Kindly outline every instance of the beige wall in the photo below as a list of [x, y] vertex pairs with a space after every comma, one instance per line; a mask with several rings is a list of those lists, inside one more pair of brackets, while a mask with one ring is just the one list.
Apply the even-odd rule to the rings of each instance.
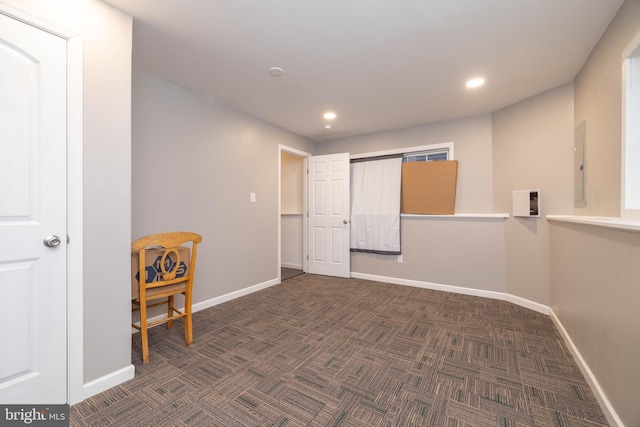
[[[277, 233], [278, 227], [278, 166], [280, 155], [279, 144], [312, 153], [314, 148], [310, 141], [210, 100], [163, 80], [134, 69], [133, 76], [133, 182], [132, 229], [133, 239], [151, 233], [173, 230], [191, 230], [201, 234], [204, 239], [198, 250], [199, 261], [195, 279], [194, 304], [275, 279], [278, 275]], [[249, 202], [251, 192], [256, 193], [256, 203]]]
[[329, 154], [341, 152], [347, 152], [355, 154], [449, 142], [454, 142], [455, 159], [459, 161], [455, 213], [493, 213], [492, 175], [491, 115], [485, 115], [476, 117], [418, 126], [326, 142], [317, 143], [317, 154]]
[[351, 272], [420, 282], [430, 285], [444, 285], [483, 291], [505, 293], [504, 272], [504, 225], [502, 219], [434, 218], [405, 217], [401, 221], [401, 233], [403, 264], [398, 263], [396, 256], [355, 253], [351, 254]]
[[127, 367], [131, 364], [130, 315], [129, 290], [126, 285], [130, 275], [130, 219], [131, 197], [130, 177], [131, 125], [131, 80], [132, 18], [99, 1], [89, 0], [68, 0], [51, 2], [47, 0], [13, 0], [17, 5], [52, 23], [81, 35], [83, 39], [83, 119], [84, 251], [84, 381], [88, 382]]
[[[554, 224], [551, 228], [551, 306], [599, 383], [616, 413], [627, 427], [640, 425], [640, 409], [637, 396], [637, 386], [640, 381], [638, 362], [640, 358], [640, 311], [637, 306], [640, 299], [640, 234], [596, 228], [588, 226]], [[618, 216], [620, 204], [621, 126], [621, 78], [622, 52], [640, 30], [640, 1], [627, 0], [621, 8], [575, 80], [575, 110], [574, 127], [587, 117], [587, 208], [573, 210], [578, 215]]]
[[303, 222], [305, 218], [301, 213], [294, 215], [281, 215], [281, 266], [288, 268], [303, 269], [303, 232], [304, 226]]
[[571, 212], [573, 192], [573, 87], [570, 83], [500, 110], [493, 114], [493, 167], [494, 209], [498, 212], [512, 212], [512, 192], [516, 190], [540, 189], [541, 218], [530, 218], [510, 217], [505, 224], [506, 272], [507, 293], [546, 305], [550, 305], [550, 280], [549, 225], [543, 216], [553, 214], [567, 214]]
[[586, 196], [587, 208], [575, 208], [575, 215], [612, 216], [619, 216], [621, 195], [621, 117], [622, 51], [639, 31], [640, 3], [636, 0], [627, 0], [622, 6], [575, 80], [575, 127], [586, 118], [587, 122], [586, 151], [587, 160], [586, 173]]
[[304, 158], [284, 151], [281, 154], [281, 212], [284, 214], [301, 214], [304, 212], [303, 199], [303, 170]]
[[579, 225], [553, 223], [551, 235], [552, 277], [552, 309], [560, 320], [603, 390], [609, 401], [625, 426], [640, 426], [640, 411], [637, 388], [640, 383], [640, 311], [637, 306], [640, 299], [640, 234]]

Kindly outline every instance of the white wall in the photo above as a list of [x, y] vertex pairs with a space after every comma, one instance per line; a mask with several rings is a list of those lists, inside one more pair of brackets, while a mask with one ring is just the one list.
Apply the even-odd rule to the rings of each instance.
[[131, 365], [130, 314], [130, 290], [127, 284], [130, 274], [131, 150], [131, 74], [132, 18], [97, 0], [13, 0], [12, 2], [47, 21], [81, 35], [84, 43], [83, 123], [84, 247], [84, 378], [86, 383]]
[[[194, 287], [194, 304], [276, 279], [278, 274], [277, 232], [278, 228], [278, 165], [280, 157], [279, 144], [313, 153], [313, 144], [306, 139], [244, 114], [156, 77], [134, 69], [133, 76], [133, 181], [132, 230], [133, 238], [162, 231], [183, 230], [198, 232], [204, 237], [198, 251], [198, 264]], [[251, 192], [256, 193], [256, 203], [249, 202]]]

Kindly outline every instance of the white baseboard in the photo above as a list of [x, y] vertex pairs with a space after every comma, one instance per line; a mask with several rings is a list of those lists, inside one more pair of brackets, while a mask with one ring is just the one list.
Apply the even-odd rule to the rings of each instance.
[[363, 273], [351, 272], [351, 277], [361, 279], [408, 286], [454, 293], [497, 299], [505, 299], [503, 293], [492, 291], [461, 287], [420, 281], [382, 276], [367, 274]]
[[562, 337], [569, 348], [576, 363], [583, 374], [586, 380], [599, 403], [609, 423], [613, 426], [624, 427], [622, 422], [611, 405], [595, 377], [571, 339], [568, 333], [551, 308], [548, 306], [513, 295], [505, 293], [432, 283], [353, 272], [351, 272], [351, 277], [375, 281], [423, 288], [468, 295], [504, 300], [549, 316], [557, 327]]
[[533, 301], [510, 294], [505, 294], [503, 299], [507, 301], [515, 304], [532, 310], [546, 315], [550, 315], [551, 311], [550, 307]]
[[135, 367], [131, 364], [119, 370], [110, 373], [104, 376], [84, 384], [83, 386], [84, 396], [84, 400], [134, 378], [135, 372]]
[[[276, 278], [268, 281], [220, 296], [194, 304], [193, 303], [192, 310], [194, 313], [214, 306], [252, 293], [269, 287], [281, 283], [281, 281]], [[166, 314], [160, 314], [158, 315], [147, 319], [149, 323], [165, 318]], [[131, 328], [131, 333], [138, 333], [139, 329]], [[177, 308], [182, 311], [185, 307], [182, 306]]]
[[624, 427], [624, 425], [618, 416], [599, 384], [595, 376], [588, 366], [586, 362], [583, 358], [566, 330], [554, 312], [550, 308], [550, 316], [563, 338], [573, 356], [573, 357], [594, 394], [610, 425], [620, 427]]
[[214, 298], [194, 304], [193, 307], [193, 312], [195, 312], [206, 309], [225, 302], [244, 296], [263, 289], [267, 288], [280, 283], [280, 280], [277, 278], [255, 285]]
[[303, 266], [298, 264], [293, 264], [281, 262], [281, 267], [286, 268], [302, 270], [303, 268]]
[[492, 291], [448, 285], [419, 281], [389, 277], [373, 275], [363, 273], [351, 272], [351, 277], [387, 283], [390, 283], [421, 288], [474, 296], [484, 297], [499, 300], [505, 300], [514, 304], [525, 307], [549, 316], [550, 311], [549, 307], [523, 298], [501, 292]]

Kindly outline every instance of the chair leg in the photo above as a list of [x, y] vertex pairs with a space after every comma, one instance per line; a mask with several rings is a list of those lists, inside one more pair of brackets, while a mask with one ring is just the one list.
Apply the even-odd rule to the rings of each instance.
[[184, 309], [186, 314], [185, 319], [185, 342], [188, 346], [193, 342], [192, 319], [192, 300], [191, 295], [185, 295], [185, 305]]
[[168, 297], [168, 314], [167, 312], [168, 319], [166, 329], [171, 329], [173, 324], [173, 320], [170, 319], [173, 315], [174, 300], [174, 296], [172, 295]]
[[140, 328], [142, 347], [142, 357], [143, 363], [147, 363], [149, 359], [148, 342], [147, 314], [146, 301], [140, 300]]

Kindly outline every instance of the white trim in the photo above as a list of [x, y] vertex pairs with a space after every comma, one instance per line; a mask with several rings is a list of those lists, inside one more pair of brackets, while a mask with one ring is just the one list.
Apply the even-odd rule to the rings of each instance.
[[279, 145], [279, 151], [284, 151], [294, 155], [296, 155], [300, 157], [308, 157], [313, 155], [309, 153], [304, 151], [303, 151], [290, 147], [280, 144]]
[[0, 0], [0, 12], [12, 18], [49, 33], [64, 39], [69, 39], [77, 36], [78, 34], [54, 24], [39, 16], [31, 11], [13, 3], [8, 3], [4, 0]]
[[84, 384], [84, 388], [83, 392], [85, 398], [89, 398], [112, 388], [134, 378], [135, 374], [135, 367], [131, 363], [130, 365]]
[[281, 267], [285, 268], [302, 270], [303, 266], [301, 265], [295, 264], [283, 263], [282, 262]]
[[549, 315], [550, 311], [550, 307], [516, 296], [501, 292], [450, 285], [390, 277], [374, 275], [363, 273], [352, 272], [351, 277], [367, 280], [415, 287], [459, 294], [489, 298], [497, 300], [504, 300], [530, 309], [540, 313]]
[[[236, 291], [216, 297], [192, 305], [192, 312], [197, 312], [235, 299], [258, 291], [281, 283], [280, 277]], [[147, 319], [149, 323], [161, 320], [166, 318], [166, 314], [160, 314]], [[132, 334], [140, 331], [135, 328], [131, 328]], [[184, 305], [177, 308], [179, 310], [184, 310]], [[156, 324], [151, 327], [157, 326]]]
[[640, 47], [640, 32], [638, 32], [631, 41], [622, 52], [621, 57], [622, 62], [626, 61], [626, 59], [632, 56], [636, 56], [640, 54], [637, 49]]
[[628, 220], [616, 217], [603, 217], [585, 216], [563, 215], [547, 215], [546, 218], [550, 221], [571, 223], [594, 226], [595, 227], [605, 228], [631, 232], [640, 232], [640, 220]]
[[505, 293], [503, 296], [504, 301], [510, 302], [519, 306], [527, 308], [532, 310], [546, 315], [550, 315], [551, 311], [550, 307], [515, 295]]
[[[636, 168], [638, 144], [640, 137], [640, 126], [634, 121], [640, 107], [640, 89], [636, 86], [640, 81], [640, 31], [627, 46], [622, 53], [621, 98], [621, 183], [620, 216], [625, 219], [640, 220], [640, 209], [633, 207], [627, 208], [628, 194], [636, 194], [638, 188], [635, 184], [627, 189], [627, 183], [635, 183], [639, 175]], [[635, 148], [633, 158], [628, 158], [628, 144]], [[635, 167], [627, 167], [632, 165]]]
[[68, 54], [68, 70], [67, 161], [68, 233], [69, 237], [68, 254], [68, 394], [68, 403], [73, 404], [84, 400], [83, 383], [84, 379], [83, 328], [84, 317], [83, 312], [83, 255], [84, 251], [83, 224], [83, 85], [83, 41], [81, 37], [74, 37], [67, 40]]
[[4, 0], [0, 0], [0, 13], [63, 39], [67, 41], [67, 231], [70, 243], [67, 248], [67, 305], [67, 403], [72, 404], [82, 401], [85, 396], [83, 381], [84, 370], [83, 339], [83, 167], [83, 39], [79, 34], [58, 26], [38, 16], [31, 11]]
[[357, 159], [398, 154], [403, 154], [407, 153], [434, 150], [439, 150], [448, 149], [449, 154], [448, 156], [449, 160], [454, 160], [454, 141], [449, 142], [426, 145], [402, 148], [356, 154], [351, 154], [349, 159]]
[[281, 283], [280, 278], [277, 278], [258, 284], [236, 291], [230, 293], [197, 303], [193, 305], [193, 312], [197, 312], [231, 300], [250, 294], [255, 292]]
[[550, 310], [549, 314], [572, 354], [575, 361], [582, 373], [594, 394], [609, 423], [613, 426], [624, 427], [624, 425], [618, 416], [599, 384], [595, 376], [588, 366], [586, 362], [573, 342], [570, 336], [553, 310]]
[[360, 279], [415, 287], [419, 288], [435, 290], [460, 294], [475, 296], [501, 300], [504, 299], [503, 293], [492, 291], [448, 285], [434, 283], [414, 280], [367, 274], [365, 273], [351, 272], [351, 277]]
[[500, 221], [509, 218], [509, 213], [495, 213], [487, 214], [465, 213], [457, 213], [453, 215], [439, 215], [417, 214], [411, 214], [401, 213], [401, 218], [414, 219], [437, 220], [462, 220], [493, 221]]

